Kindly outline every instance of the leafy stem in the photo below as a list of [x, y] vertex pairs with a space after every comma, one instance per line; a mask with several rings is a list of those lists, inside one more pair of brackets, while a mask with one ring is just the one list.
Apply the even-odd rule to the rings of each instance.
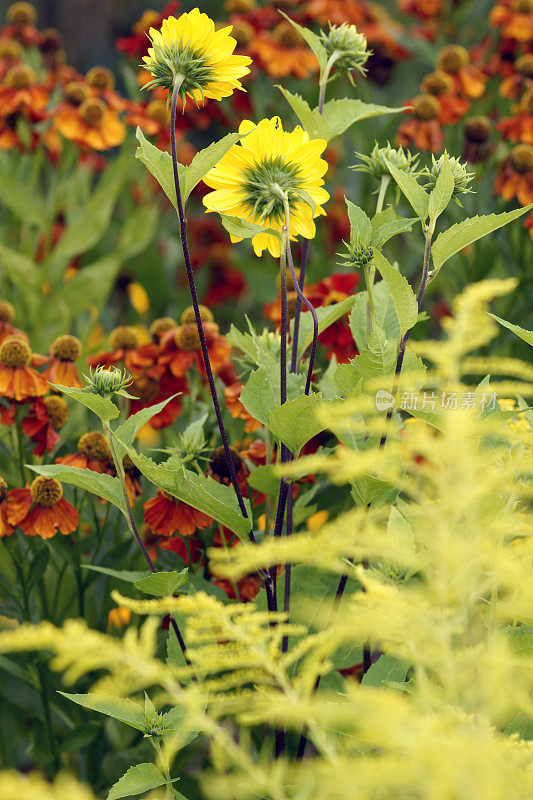
[[340, 51], [334, 50], [327, 62], [322, 73], [321, 72], [319, 83], [319, 97], [318, 110], [321, 115], [323, 114], [327, 86], [330, 76], [331, 71], [335, 63], [342, 55]]
[[387, 189], [391, 180], [391, 175], [382, 175], [380, 185], [376, 207], [376, 215], [382, 212], [385, 197]]

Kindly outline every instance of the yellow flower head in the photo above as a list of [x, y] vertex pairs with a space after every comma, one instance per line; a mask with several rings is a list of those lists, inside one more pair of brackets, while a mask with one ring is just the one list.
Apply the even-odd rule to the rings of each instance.
[[218, 100], [231, 95], [233, 91], [242, 87], [239, 79], [249, 73], [250, 57], [232, 55], [237, 43], [230, 35], [232, 25], [216, 31], [214, 21], [196, 8], [176, 19], [173, 15], [165, 19], [159, 31], [151, 27], [148, 34], [152, 44], [143, 60], [153, 79], [146, 87], [160, 86], [171, 91], [176, 81], [181, 81], [180, 95], [184, 103], [187, 95], [197, 103], [210, 98]]
[[[247, 135], [227, 153], [205, 177], [204, 182], [214, 191], [205, 196], [203, 201], [208, 211], [237, 217], [281, 232], [284, 222], [284, 205], [280, 194], [286, 194], [289, 204], [289, 231], [292, 241], [299, 235], [312, 240], [316, 231], [314, 218], [325, 214], [322, 206], [330, 197], [323, 187], [323, 177], [328, 167], [327, 162], [320, 157], [326, 147], [326, 141], [321, 139], [310, 140], [308, 135], [299, 125], [291, 132], [284, 131], [279, 117], [262, 120], [257, 126], [246, 120], [241, 123], [239, 132]], [[266, 232], [253, 237], [252, 241], [255, 253], [260, 256], [265, 248], [276, 258], [280, 256], [281, 243], [277, 237]], [[231, 235], [232, 242], [241, 241], [238, 237]], [[314, 203], [314, 210], [308, 201], [309, 197]]]

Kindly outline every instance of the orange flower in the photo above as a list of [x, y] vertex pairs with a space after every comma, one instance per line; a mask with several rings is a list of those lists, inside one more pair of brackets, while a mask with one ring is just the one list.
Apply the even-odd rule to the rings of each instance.
[[495, 191], [507, 202], [516, 197], [521, 206], [525, 206], [533, 202], [533, 146], [528, 144], [519, 144], [513, 148], [507, 159], [503, 163], [501, 170], [495, 181]]
[[398, 6], [403, 14], [416, 16], [423, 21], [430, 20], [440, 16], [442, 12], [442, 0], [399, 0]]
[[7, 488], [7, 484], [4, 479], [0, 477], [0, 538], [9, 536], [14, 532], [14, 528], [8, 521], [7, 514], [8, 510], [7, 501], [7, 497], [8, 493]]
[[54, 341], [50, 349], [51, 357], [51, 362], [43, 374], [51, 383], [67, 387], [82, 388], [83, 384], [79, 377], [75, 362], [80, 358], [82, 350], [81, 343], [76, 337], [67, 334], [59, 337]]
[[92, 96], [103, 100], [108, 107], [115, 111], [123, 111], [127, 105], [127, 101], [114, 91], [115, 83], [115, 79], [113, 74], [108, 68], [101, 66], [97, 66], [90, 69], [85, 77], [87, 84], [91, 89]]
[[129, 372], [135, 375], [146, 371], [151, 377], [156, 377], [164, 371], [156, 368], [156, 360], [158, 349], [156, 345], [151, 342], [144, 345], [140, 345], [140, 334], [133, 326], [119, 326], [111, 332], [109, 339], [110, 351], [97, 353], [87, 359], [90, 367], [103, 366], [108, 368], [122, 361]]
[[53, 478], [38, 476], [31, 484], [22, 489], [15, 489], [9, 492], [7, 499], [7, 516], [9, 524], [19, 527], [26, 535], [32, 536], [37, 535], [44, 539], [52, 538], [59, 531], [66, 536], [77, 529], [79, 515], [77, 510], [64, 499], [61, 484]]
[[28, 399], [45, 395], [49, 388], [48, 382], [35, 370], [29, 365], [31, 360], [31, 350], [26, 340], [16, 336], [8, 336], [0, 346], [0, 396], [7, 397], [20, 402]]
[[54, 118], [54, 124], [58, 131], [66, 138], [73, 141], [81, 147], [102, 151], [119, 145], [124, 141], [126, 134], [126, 129], [115, 111], [109, 108], [102, 100], [92, 97], [87, 97], [78, 107], [70, 106], [64, 106], [57, 111]]
[[232, 417], [239, 419], [245, 420], [245, 433], [253, 433], [261, 427], [262, 423], [255, 419], [248, 413], [243, 405], [240, 401], [240, 395], [243, 384], [236, 382], [225, 388], [224, 395], [226, 405]]
[[311, 73], [318, 70], [318, 63], [316, 57], [304, 43], [300, 34], [290, 23], [285, 21], [278, 24], [272, 33], [265, 31], [258, 33], [250, 43], [248, 49], [250, 53], [258, 62], [263, 69], [275, 78], [285, 77], [292, 74], [299, 78], [306, 78]]
[[188, 385], [185, 378], [176, 378], [172, 375], [163, 375], [161, 379], [153, 378], [146, 374], [140, 374], [128, 387], [128, 391], [135, 399], [130, 400], [128, 415], [132, 415], [143, 409], [157, 404], [168, 398], [173, 397], [163, 409], [151, 418], [150, 425], [157, 430], [170, 426], [180, 414], [182, 406], [181, 396], [174, 397], [172, 395], [188, 393]]
[[436, 97], [440, 105], [439, 120], [440, 124], [454, 124], [460, 120], [469, 109], [470, 104], [468, 100], [457, 95], [455, 89], [455, 84], [451, 76], [442, 70], [436, 70], [425, 77], [421, 84], [421, 91]]
[[63, 464], [67, 466], [71, 466], [83, 469], [88, 469], [100, 473], [111, 473], [113, 469], [112, 457], [106, 437], [101, 433], [96, 431], [92, 431], [82, 435], [77, 444], [78, 452], [61, 457], [56, 459], [55, 463]]
[[358, 0], [310, 0], [305, 7], [306, 14], [321, 25], [326, 25], [330, 22], [339, 25], [346, 23], [358, 25], [365, 21], [368, 8], [367, 4]]
[[489, 21], [493, 26], [501, 28], [502, 36], [506, 38], [514, 40], [521, 43], [531, 42], [533, 39], [533, 0], [501, 0], [498, 4], [493, 7], [489, 15]]
[[511, 73], [502, 80], [499, 91], [500, 95], [514, 99], [519, 97], [525, 91], [533, 91], [533, 53], [528, 53], [519, 57], [514, 64]]
[[181, 501], [164, 491], [158, 490], [157, 495], [144, 503], [144, 520], [154, 533], [160, 536], [171, 536], [177, 532], [182, 536], [191, 536], [198, 529], [206, 528], [212, 523], [212, 519], [202, 512]]
[[423, 94], [417, 96], [410, 104], [414, 109], [405, 111], [412, 114], [411, 118], [400, 125], [397, 135], [397, 142], [404, 147], [409, 147], [413, 142], [417, 149], [437, 152], [442, 149], [444, 142], [442, 130], [438, 119], [441, 109], [439, 102], [433, 95]]
[[0, 88], [0, 118], [15, 114], [23, 114], [30, 120], [34, 122], [44, 119], [46, 115], [44, 111], [48, 103], [49, 93], [46, 87], [36, 85], [36, 76], [32, 69], [24, 64], [12, 66], [6, 73], [3, 84]]
[[56, 395], [42, 399], [38, 398], [32, 401], [29, 413], [22, 421], [22, 431], [37, 444], [32, 453], [41, 456], [46, 452], [52, 452], [59, 439], [56, 430], [62, 427], [66, 421], [68, 414], [68, 406], [64, 399]]
[[[205, 375], [205, 370], [198, 331], [195, 322], [186, 322], [163, 336], [161, 342], [161, 354], [158, 359], [158, 363], [168, 369], [177, 378], [185, 376], [189, 369], [194, 365], [200, 374]], [[204, 321], [204, 328], [209, 356], [213, 373], [218, 373], [227, 363], [229, 359], [231, 348], [225, 337], [220, 335], [218, 325], [211, 321]]]
[[128, 625], [131, 619], [131, 610], [125, 607], [119, 606], [108, 611], [108, 626], [111, 628], [115, 628], [119, 629]]
[[521, 142], [526, 144], [533, 145], [533, 87], [512, 110], [516, 112], [515, 116], [501, 119], [496, 126], [503, 136], [513, 142]]
[[438, 68], [452, 77], [454, 81], [457, 92], [471, 98], [479, 98], [484, 94], [487, 77], [481, 70], [470, 63], [470, 56], [468, 52], [465, 48], [458, 45], [451, 45], [442, 49], [438, 55]]
[[0, 301], [0, 345], [7, 337], [14, 336], [24, 339], [26, 338], [26, 334], [12, 325], [15, 318], [15, 309], [13, 305], [7, 301]]

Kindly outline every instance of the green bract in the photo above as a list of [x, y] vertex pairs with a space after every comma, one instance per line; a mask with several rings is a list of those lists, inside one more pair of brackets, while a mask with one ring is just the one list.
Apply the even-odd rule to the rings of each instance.
[[435, 186], [442, 169], [445, 161], [447, 160], [454, 179], [454, 184], [453, 197], [457, 200], [458, 195], [472, 192], [469, 186], [474, 177], [474, 173], [469, 173], [465, 164], [460, 161], [460, 159], [450, 156], [446, 151], [437, 159], [432, 154], [432, 165], [430, 169], [426, 169], [423, 174], [427, 179], [426, 188], [432, 190]]
[[207, 64], [205, 56], [196, 52], [187, 44], [183, 50], [179, 41], [169, 45], [153, 44], [154, 55], [151, 62], [141, 65], [151, 73], [153, 79], [145, 86], [146, 90], [158, 87], [171, 91], [176, 82], [180, 82], [179, 94], [185, 109], [187, 93], [192, 96], [193, 92], [200, 92], [203, 98], [205, 87], [215, 77], [212, 67]]
[[295, 202], [295, 192], [299, 191], [299, 184], [298, 180], [299, 170], [297, 165], [286, 163], [282, 156], [274, 156], [254, 165], [247, 170], [244, 175], [243, 188], [246, 194], [242, 202], [251, 208], [254, 217], [279, 222], [284, 220], [284, 206], [280, 194], [286, 194], [289, 201], [289, 207], [293, 207]]
[[334, 61], [336, 69], [343, 71], [357, 70], [365, 74], [364, 66], [372, 52], [368, 50], [366, 36], [358, 32], [355, 26], [344, 23], [339, 26], [330, 24], [329, 32], [322, 31], [321, 38], [329, 59]]
[[388, 141], [386, 146], [382, 147], [376, 142], [372, 151], [369, 157], [356, 151], [355, 155], [364, 163], [353, 165], [351, 169], [357, 172], [365, 172], [378, 179], [391, 174], [389, 167], [388, 162], [392, 163], [396, 168], [414, 175], [420, 174], [420, 170], [417, 169], [418, 165], [418, 157], [405, 150], [400, 146], [394, 149]]
[[98, 367], [95, 369], [90, 369], [88, 376], [83, 375], [88, 383], [88, 389], [93, 391], [101, 397], [111, 397], [115, 394], [123, 393], [127, 386], [131, 384], [132, 379], [128, 372], [118, 368], [112, 368]]

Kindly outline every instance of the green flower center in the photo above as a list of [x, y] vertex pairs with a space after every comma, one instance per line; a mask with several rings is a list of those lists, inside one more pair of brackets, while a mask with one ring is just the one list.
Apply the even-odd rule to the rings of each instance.
[[194, 50], [188, 42], [184, 47], [179, 41], [169, 45], [153, 45], [153, 54], [151, 62], [143, 65], [152, 75], [152, 81], [144, 88], [151, 88], [158, 86], [171, 91], [177, 78], [182, 80], [179, 92], [185, 107], [186, 94], [191, 94], [195, 91], [199, 91], [203, 97], [204, 91], [208, 84], [215, 79], [215, 74], [211, 66], [207, 63], [205, 54]]
[[271, 222], [284, 222], [285, 217], [283, 200], [280, 194], [287, 195], [290, 209], [294, 207], [300, 187], [298, 179], [299, 175], [299, 167], [295, 164], [287, 164], [281, 156], [268, 158], [245, 170], [242, 188], [246, 195], [243, 202], [251, 209], [254, 217]]

